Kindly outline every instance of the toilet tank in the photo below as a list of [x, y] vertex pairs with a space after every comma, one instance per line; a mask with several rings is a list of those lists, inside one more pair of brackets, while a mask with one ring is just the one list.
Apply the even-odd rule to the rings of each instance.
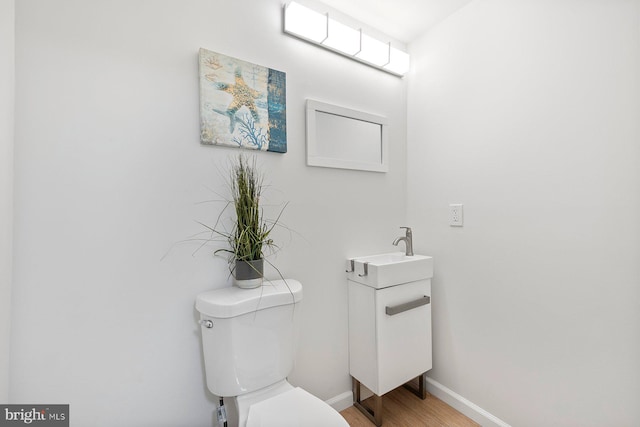
[[286, 378], [293, 368], [295, 327], [294, 320], [297, 304], [302, 298], [302, 286], [300, 282], [290, 279], [269, 281], [265, 280], [262, 286], [254, 289], [242, 289], [234, 286], [206, 292], [197, 296], [196, 308], [200, 314], [202, 339], [207, 385], [210, 391], [217, 396], [225, 397], [238, 396], [272, 385]]

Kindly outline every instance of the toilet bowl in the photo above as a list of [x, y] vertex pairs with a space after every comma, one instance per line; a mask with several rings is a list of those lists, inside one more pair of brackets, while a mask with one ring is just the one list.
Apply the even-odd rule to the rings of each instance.
[[345, 419], [328, 404], [299, 387], [293, 386], [285, 379], [293, 368], [294, 352], [294, 321], [297, 307], [302, 298], [302, 285], [296, 280], [284, 279], [272, 281], [265, 281], [262, 287], [251, 289], [229, 287], [203, 293], [196, 298], [196, 308], [200, 314], [200, 318], [207, 385], [212, 394], [223, 398], [229, 427], [349, 427]]
[[261, 397], [263, 399], [252, 402], [245, 412], [242, 401], [238, 402], [240, 410], [239, 426], [250, 427], [348, 427], [348, 424], [340, 414], [325, 402], [299, 387], [294, 387], [287, 382], [283, 381]]

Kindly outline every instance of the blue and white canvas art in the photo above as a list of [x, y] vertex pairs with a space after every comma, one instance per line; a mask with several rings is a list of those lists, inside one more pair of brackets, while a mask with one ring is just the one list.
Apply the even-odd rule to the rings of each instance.
[[286, 125], [286, 73], [200, 48], [199, 55], [200, 106], [201, 143], [207, 145], [222, 145], [283, 153], [287, 152]]

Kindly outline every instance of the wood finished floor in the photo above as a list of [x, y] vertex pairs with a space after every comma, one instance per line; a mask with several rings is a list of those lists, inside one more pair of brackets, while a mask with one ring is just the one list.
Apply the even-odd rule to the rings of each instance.
[[[432, 427], [476, 427], [481, 426], [475, 422], [432, 395], [428, 394], [426, 399], [422, 400], [403, 387], [399, 387], [383, 396], [382, 402], [383, 406], [383, 427], [421, 427], [425, 426]], [[345, 418], [351, 427], [374, 427], [373, 423], [366, 418], [359, 410], [352, 406], [342, 411], [341, 415]]]

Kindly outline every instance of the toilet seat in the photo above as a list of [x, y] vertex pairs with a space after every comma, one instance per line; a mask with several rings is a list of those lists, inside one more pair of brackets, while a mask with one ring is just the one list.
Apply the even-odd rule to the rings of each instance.
[[246, 427], [350, 427], [345, 419], [334, 409], [326, 403], [301, 388], [297, 387], [288, 391], [252, 405], [249, 410]]

